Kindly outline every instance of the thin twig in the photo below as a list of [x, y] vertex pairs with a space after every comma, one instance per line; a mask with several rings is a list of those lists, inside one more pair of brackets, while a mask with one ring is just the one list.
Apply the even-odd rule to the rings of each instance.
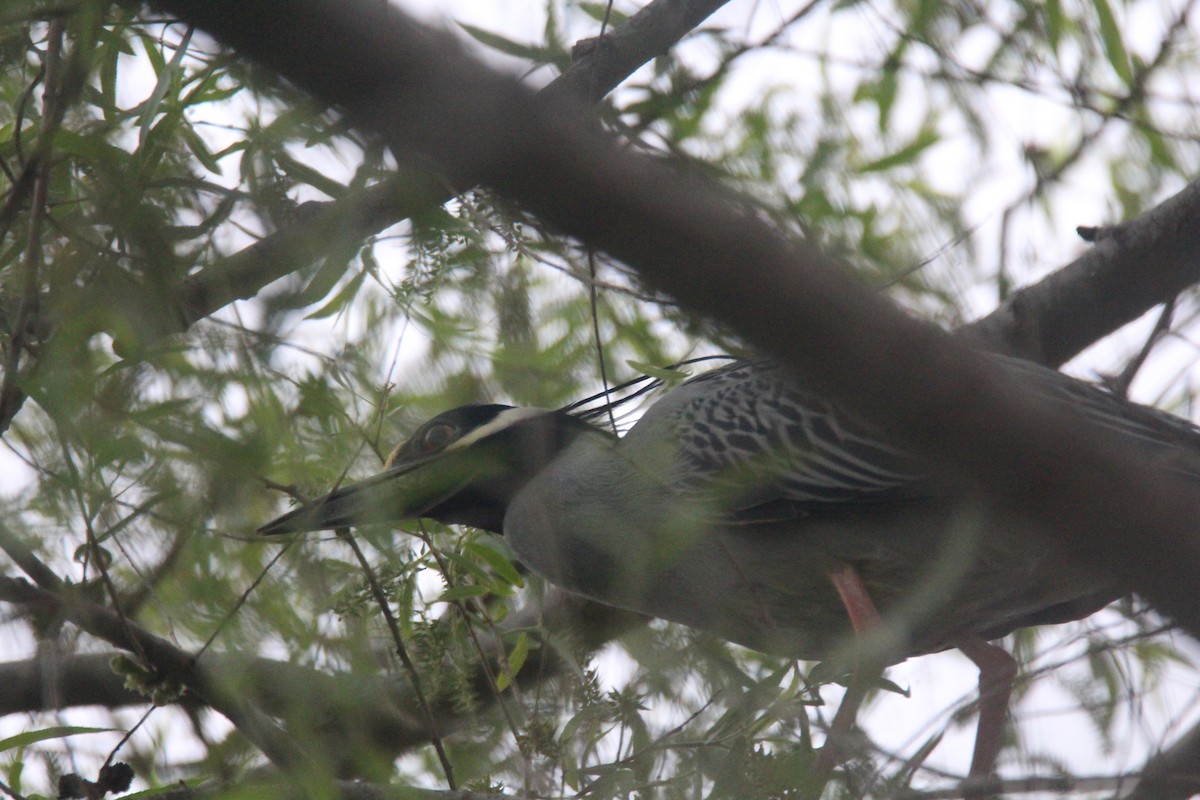
[[366, 578], [373, 598], [379, 607], [393, 638], [396, 652], [409, 675], [414, 694], [417, 699], [428, 727], [431, 742], [434, 747], [446, 778], [447, 785], [452, 790], [457, 790], [453, 766], [450, 761], [439, 733], [437, 724], [427, 697], [422, 687], [420, 675], [405, 646], [398, 622], [390, 607], [387, 597], [378, 581], [373, 569], [349, 529], [343, 528], [336, 531], [337, 537], [348, 544], [352, 550]]
[[[594, 248], [588, 247], [586, 252], [589, 272], [588, 293], [589, 299], [591, 320], [597, 359], [603, 390], [607, 394], [610, 389], [606, 362], [604, 345], [601, 334], [598, 309], [598, 294], [596, 288], [597, 266]], [[619, 433], [612, 404], [606, 404], [610, 425], [614, 435]], [[609, 18], [606, 12], [605, 24]]]
[[1139, 351], [1116, 376], [1103, 376], [1103, 384], [1116, 394], [1123, 397], [1127, 396], [1132, 382], [1156, 345], [1170, 331], [1177, 298], [1173, 298], [1165, 303], [1154, 326]]

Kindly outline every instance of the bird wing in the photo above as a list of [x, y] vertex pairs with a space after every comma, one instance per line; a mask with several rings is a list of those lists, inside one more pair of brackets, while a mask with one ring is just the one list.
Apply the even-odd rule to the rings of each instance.
[[771, 362], [751, 359], [713, 370], [684, 383], [653, 406], [626, 438], [636, 438], [640, 429], [661, 431], [664, 424], [674, 433], [674, 460], [667, 479], [678, 492], [719, 494], [721, 508], [735, 516], [756, 519], [762, 514], [829, 511], [859, 503], [917, 499], [931, 494], [930, 470], [921, 459], [890, 443], [850, 416], [799, 385]]
[[[938, 487], [928, 462], [890, 441], [867, 424], [800, 386], [790, 375], [768, 360], [745, 360], [707, 372], [679, 386], [652, 407], [629, 435], [633, 436], [645, 422], [651, 430], [666, 424], [674, 433], [675, 456], [667, 479], [677, 492], [719, 494], [721, 509], [737, 519], [758, 519], [758, 515], [836, 513], [870, 503], [912, 501], [936, 496]], [[1157, 454], [1166, 467], [1200, 478], [1200, 429], [1184, 419], [1131, 402], [1100, 387], [1026, 361], [990, 354], [998, 367], [1051, 401], [1066, 405], [1129, 444]]]

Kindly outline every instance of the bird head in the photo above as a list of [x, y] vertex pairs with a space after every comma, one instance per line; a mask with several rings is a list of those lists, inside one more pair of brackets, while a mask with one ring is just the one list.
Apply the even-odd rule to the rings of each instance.
[[500, 533], [510, 499], [533, 477], [548, 466], [578, 435], [601, 432], [594, 426], [563, 411], [485, 404], [464, 406], [442, 413], [425, 423], [389, 455], [383, 471], [371, 477], [337, 488], [313, 503], [301, 506], [259, 528], [259, 533], [270, 535], [334, 529], [372, 523], [391, 523], [423, 517], [448, 524], [464, 524]]

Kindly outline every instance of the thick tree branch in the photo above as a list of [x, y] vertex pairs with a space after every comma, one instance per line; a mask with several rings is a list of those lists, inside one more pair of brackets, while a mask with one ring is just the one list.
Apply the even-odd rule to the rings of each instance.
[[[412, 703], [403, 682], [376, 676], [332, 675], [310, 668], [269, 659], [212, 653], [204, 655], [205, 668], [242, 699], [259, 707], [268, 714], [293, 722], [306, 719], [318, 732], [313, 734], [326, 746], [321, 752], [337, 751], [336, 763], [349, 759], [355, 747], [366, 746], [378, 751], [396, 753], [428, 742], [429, 731], [416, 716], [402, 711]], [[111, 665], [116, 653], [78, 654], [52, 660], [46, 657], [0, 664], [0, 716], [93, 705], [111, 708], [148, 705], [148, 696], [126, 687], [124, 679]], [[196, 705], [204, 701], [193, 690], [178, 699], [182, 705]]]
[[651, 59], [665, 54], [684, 37], [729, 0], [654, 0], [643, 7], [623, 24], [608, 32], [602, 41], [597, 41], [583, 54], [577, 54], [572, 66], [543, 90], [550, 97], [574, 97], [595, 104]]
[[[1198, 252], [1200, 189], [1195, 184], [1143, 216], [1100, 231], [1099, 243], [1074, 262], [1012, 296], [1003, 306], [961, 330], [976, 345], [1022, 357], [1056, 367], [1085, 347], [1200, 279]], [[250, 298], [269, 283], [292, 272], [338, 246], [358, 242], [428, 206], [450, 199], [454, 192], [444, 181], [425, 171], [411, 170], [335, 202], [305, 204], [296, 223], [229, 257], [218, 260], [185, 280], [170, 309], [157, 300], [146, 306], [140, 292], [124, 287], [108, 287], [106, 305], [125, 309], [124, 316], [151, 327], [142, 332], [150, 338], [178, 332], [237, 299]], [[720, 5], [716, 0], [654, 0], [612, 33], [542, 91], [557, 98], [572, 95], [598, 100], [641, 64], [664, 52]]]
[[[1040, 282], [1014, 294], [1004, 305], [961, 331], [977, 346], [1022, 357], [1049, 366], [1059, 366], [1079, 351], [1200, 279], [1200, 259], [1196, 258], [1200, 191], [1194, 183], [1174, 198], [1139, 217], [1102, 231], [1099, 245]], [[161, 305], [141, 309], [136, 292], [113, 291], [112, 303], [127, 306], [131, 318], [156, 320], [155, 336], [179, 332], [234, 300], [252, 297], [268, 283], [292, 272], [340, 244], [358, 242], [432, 204], [446, 201], [455, 193], [445, 181], [423, 171], [403, 171], [391, 179], [332, 203], [307, 203], [298, 222], [229, 257], [217, 261], [187, 279], [179, 292], [178, 306], [165, 316]], [[617, 29], [542, 91], [559, 99], [574, 95], [596, 101], [642, 64], [665, 51], [722, 4], [717, 0], [654, 0]], [[474, 185], [479, 180], [467, 179], [463, 185]]]
[[1178, 193], [1141, 216], [1118, 225], [1099, 229], [1093, 246], [1075, 261], [1032, 285], [1017, 292], [993, 312], [962, 330], [972, 341], [986, 347], [1052, 366], [1060, 365], [1103, 336], [1171, 298], [1200, 279], [1200, 181], [1194, 181]]
[[116, 653], [57, 657], [51, 662], [48, 657], [37, 657], [24, 661], [0, 663], [0, 716], [18, 713], [33, 713], [89, 705], [111, 708], [147, 704], [147, 697], [124, 686], [124, 679], [111, 669], [111, 660]]
[[[202, 657], [205, 674], [219, 681], [223, 692], [286, 722], [293, 737], [302, 732], [337, 774], [354, 776], [363, 753], [369, 752], [386, 762], [405, 751], [429, 743], [430, 731], [421, 715], [406, 711], [417, 706], [410, 684], [399, 676], [366, 676], [349, 673], [331, 675], [312, 668], [267, 659], [209, 652]], [[0, 664], [0, 716], [93, 705], [111, 708], [148, 705], [148, 697], [125, 686], [123, 677], [112, 670], [113, 653], [76, 655], [50, 661], [46, 657]], [[567, 639], [585, 649], [594, 649], [644, 621], [642, 616], [593, 603], [554, 589], [540, 608], [528, 607], [507, 617], [502, 630], [544, 629], [550, 638]], [[515, 681], [525, 688], [560, 674], [565, 665], [557, 648], [540, 641], [534, 643]], [[185, 683], [191, 691], [178, 699], [183, 706], [202, 703], [209, 694], [181, 661], [187, 654], [167, 651], [166, 662], [158, 663], [158, 648], [147, 651], [156, 669]], [[463, 709], [453, 698], [436, 698], [433, 710], [442, 731], [478, 722], [477, 712]], [[29, 597], [10, 584], [0, 583], [0, 599], [36, 608], [48, 600], [45, 594]], [[480, 640], [493, 675], [505, 650], [503, 642], [481, 632]], [[483, 667], [476, 669], [472, 683], [475, 694], [485, 702], [495, 701]], [[137, 653], [128, 639], [114, 643]]]

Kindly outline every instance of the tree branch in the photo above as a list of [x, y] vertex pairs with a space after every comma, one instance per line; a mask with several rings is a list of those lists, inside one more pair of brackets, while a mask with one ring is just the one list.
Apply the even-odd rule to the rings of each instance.
[[[207, 652], [202, 658], [206, 675], [218, 676], [223, 692], [286, 722], [293, 737], [302, 729], [337, 775], [354, 776], [363, 751], [382, 756], [386, 762], [408, 750], [429, 743], [431, 732], [423, 717], [406, 711], [417, 706], [410, 683], [399, 677], [325, 673], [316, 669], [263, 658]], [[0, 664], [0, 716], [91, 705], [111, 708], [148, 705], [148, 697], [125, 686], [124, 678], [110, 666], [115, 653], [75, 655], [50, 662], [45, 657]], [[550, 639], [568, 639], [591, 650], [644, 622], [643, 616], [597, 604], [555, 589], [547, 593], [543, 606], [529, 606], [507, 617], [501, 630], [544, 629]], [[560, 674], [566, 665], [556, 648], [543, 641], [535, 641], [515, 681], [524, 688]], [[177, 701], [185, 706], [204, 702], [208, 694], [189, 672], [175, 673], [170, 670], [184, 668], [187, 654], [170, 652], [164, 666], [157, 658], [158, 649], [148, 650], [159, 672], [178, 678], [192, 690]], [[451, 730], [478, 719], [476, 710], [462, 708], [451, 698], [435, 698], [433, 709], [440, 729]], [[10, 585], [0, 582], [0, 599], [37, 608], [46, 601], [46, 595], [31, 596]], [[493, 674], [505, 650], [503, 642], [484, 634], [479, 637]], [[475, 694], [486, 702], [495, 701], [482, 665], [471, 679]], [[128, 643], [113, 642], [137, 653]]]
[[[1200, 279], [1200, 261], [1193, 256], [1200, 248], [1200, 185], [1194, 183], [1159, 206], [1134, 219], [1099, 231], [1098, 244], [1073, 262], [1011, 296], [1000, 308], [960, 330], [972, 344], [1057, 367], [1089, 345]], [[143, 309], [139, 294], [115, 286], [111, 302], [126, 308], [129, 318], [157, 321], [156, 337], [178, 332], [237, 299], [250, 298], [269, 283], [310, 263], [316, 256], [346, 243], [358, 242], [428, 206], [448, 200], [454, 193], [445, 181], [423, 171], [401, 170], [395, 177], [335, 202], [305, 204], [298, 222], [237, 253], [217, 261], [184, 280], [176, 310], [165, 314], [160, 304]], [[606, 45], [594, 48], [543, 90], [543, 95], [560, 101], [571, 96], [598, 99], [644, 62], [663, 52], [723, 3], [712, 0], [655, 0], [606, 37]]]
[[1118, 225], [1099, 229], [1094, 236], [1095, 244], [1078, 259], [1036, 283], [1017, 292], [993, 312], [962, 329], [969, 340], [982, 346], [1057, 367], [1103, 336], [1140, 316], [1156, 304], [1166, 302], [1200, 278], [1200, 181], [1193, 181], [1177, 194], [1138, 217]]
[[162, 678], [188, 688], [207, 704], [226, 717], [278, 767], [298, 767], [307, 760], [279, 730], [273, 722], [227, 687], [205, 666], [200, 665], [194, 657], [114, 612], [91, 603], [69, 591], [57, 592], [36, 587], [22, 580], [0, 576], [0, 600], [22, 605], [37, 613], [60, 617], [71, 622], [92, 635], [137, 655]]

